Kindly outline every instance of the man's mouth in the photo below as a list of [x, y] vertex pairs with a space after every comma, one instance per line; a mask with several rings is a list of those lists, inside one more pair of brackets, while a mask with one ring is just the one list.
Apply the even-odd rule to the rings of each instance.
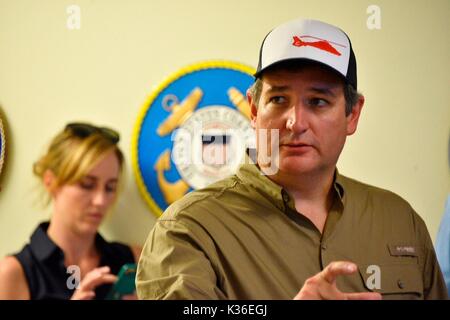
[[288, 143], [284, 143], [280, 145], [280, 147], [285, 149], [293, 151], [304, 152], [309, 150], [314, 147], [313, 146], [305, 143], [290, 142]]
[[291, 147], [298, 147], [311, 146], [311, 145], [303, 143], [287, 143], [283, 144], [283, 145]]
[[281, 146], [296, 147], [312, 147], [312, 145], [307, 143], [301, 142], [285, 142], [283, 143], [284, 142], [280, 143]]

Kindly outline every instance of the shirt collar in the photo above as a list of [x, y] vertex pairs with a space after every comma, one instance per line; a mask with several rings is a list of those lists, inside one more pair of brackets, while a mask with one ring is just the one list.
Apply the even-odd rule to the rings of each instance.
[[280, 210], [284, 210], [283, 188], [274, 182], [265, 175], [260, 170], [256, 164], [252, 162], [247, 162], [241, 166], [237, 173], [237, 177], [246, 183], [252, 186], [258, 191], [263, 193], [269, 197]]
[[333, 186], [341, 202], [344, 203], [345, 190], [343, 180], [344, 179], [342, 175], [339, 172], [337, 168], [336, 168], [334, 176], [334, 181]]
[[49, 226], [49, 222], [42, 222], [37, 228], [32, 235], [30, 241], [30, 246], [32, 251], [34, 255], [38, 260], [43, 261], [49, 258], [54, 255], [58, 255], [63, 256], [62, 250], [49, 238], [47, 234], [47, 230]]
[[[48, 259], [54, 256], [64, 259], [64, 254], [62, 250], [51, 240], [47, 233], [47, 230], [49, 226], [49, 222], [42, 222], [37, 228], [32, 235], [30, 239], [30, 247], [34, 255], [38, 260], [43, 261]], [[98, 233], [96, 235], [95, 242], [96, 246], [101, 254], [107, 248], [108, 248], [106, 240]]]
[[[275, 205], [281, 210], [284, 210], [286, 206], [293, 206], [293, 201], [287, 192], [280, 186], [263, 174], [257, 165], [248, 157], [246, 157], [246, 162], [239, 169], [237, 173], [238, 178], [249, 184], [259, 191], [261, 191], [269, 196], [273, 200]], [[344, 197], [345, 193], [344, 186], [342, 182], [343, 179], [336, 167], [333, 180], [333, 187], [341, 203], [344, 204]]]

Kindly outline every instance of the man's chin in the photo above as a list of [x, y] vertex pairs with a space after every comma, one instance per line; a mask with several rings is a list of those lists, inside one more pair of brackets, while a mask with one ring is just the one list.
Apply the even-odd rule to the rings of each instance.
[[315, 171], [317, 167], [317, 163], [311, 159], [306, 158], [294, 157], [284, 157], [280, 159], [279, 167], [279, 171], [285, 174], [298, 175], [307, 174], [311, 173]]
[[281, 153], [278, 159], [278, 163], [274, 162], [270, 162], [265, 165], [264, 166], [264, 162], [259, 162], [259, 166], [266, 175], [277, 175], [281, 173], [283, 175], [301, 175], [310, 174], [316, 171], [319, 167], [317, 159], [313, 154], [307, 154], [300, 155], [284, 153]]

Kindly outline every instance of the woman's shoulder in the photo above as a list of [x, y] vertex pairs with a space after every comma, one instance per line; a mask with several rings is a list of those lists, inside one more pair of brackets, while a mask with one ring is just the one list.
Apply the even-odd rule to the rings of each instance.
[[0, 299], [29, 299], [30, 297], [29, 290], [25, 274], [23, 268], [21, 264], [17, 258], [13, 256], [8, 256], [0, 260]]
[[20, 274], [24, 275], [23, 270], [21, 264], [18, 259], [14, 256], [7, 256], [0, 260], [0, 276], [6, 275], [9, 276], [16, 276]]

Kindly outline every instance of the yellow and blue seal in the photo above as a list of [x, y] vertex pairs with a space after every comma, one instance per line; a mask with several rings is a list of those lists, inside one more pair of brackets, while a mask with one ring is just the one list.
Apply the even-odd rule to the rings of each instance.
[[5, 157], [6, 143], [5, 131], [4, 128], [2, 119], [0, 116], [0, 175], [2, 172], [2, 170], [4, 162]]
[[245, 97], [246, 91], [253, 82], [254, 69], [239, 63], [228, 61], [208, 61], [186, 67], [168, 77], [152, 92], [142, 108], [134, 129], [132, 145], [132, 162], [139, 190], [153, 213], [158, 217], [172, 203], [191, 190], [198, 189], [234, 173], [244, 158], [245, 150], [255, 144], [254, 132], [250, 125], [250, 107]]

